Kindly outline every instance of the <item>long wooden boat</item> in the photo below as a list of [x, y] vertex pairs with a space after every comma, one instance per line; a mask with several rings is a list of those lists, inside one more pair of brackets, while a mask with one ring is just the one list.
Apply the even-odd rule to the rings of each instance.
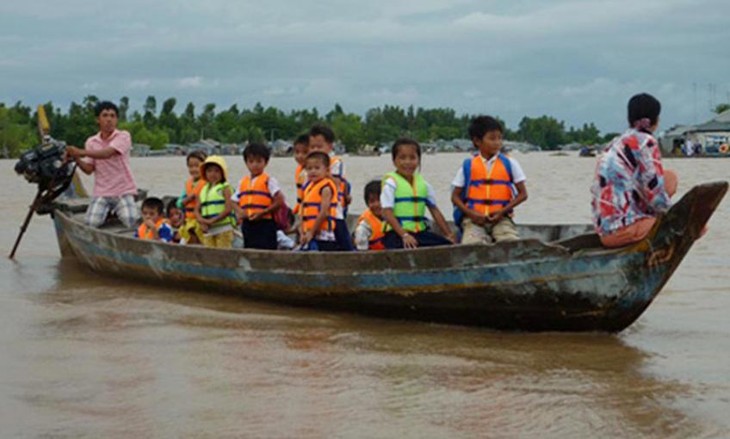
[[375, 316], [477, 326], [506, 330], [545, 331], [621, 331], [637, 319], [657, 295], [689, 250], [728, 189], [727, 181], [695, 186], [662, 217], [646, 239], [634, 245], [619, 249], [604, 249], [587, 225], [521, 226], [522, 240], [492, 245], [465, 245], [382, 252], [339, 252], [333, 253], [269, 251], [236, 249], [226, 250], [176, 245], [133, 239], [131, 231], [112, 226], [95, 229], [82, 224], [84, 201], [56, 202], [53, 212], [54, 223], [63, 256], [75, 257], [82, 264], [100, 273], [156, 282], [162, 286], [176, 283], [195, 288], [204, 293], [225, 292], [292, 305], [356, 312]]

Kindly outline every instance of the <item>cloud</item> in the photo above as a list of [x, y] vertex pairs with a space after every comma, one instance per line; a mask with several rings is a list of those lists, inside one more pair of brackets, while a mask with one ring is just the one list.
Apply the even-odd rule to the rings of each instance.
[[150, 87], [152, 82], [150, 79], [133, 79], [135, 80], [128, 81], [126, 84], [126, 88], [129, 89], [146, 89]]
[[180, 88], [197, 88], [203, 86], [203, 78], [199, 76], [193, 76], [181, 78], [177, 80], [177, 86]]
[[[286, 109], [319, 107], [325, 113], [337, 102], [349, 111], [363, 112], [371, 107], [388, 104], [454, 108], [459, 113], [486, 112], [500, 116], [512, 127], [525, 115], [550, 114], [575, 126], [592, 120], [603, 130], [614, 131], [622, 127], [625, 102], [631, 94], [644, 90], [656, 94], [664, 104], [662, 116], [668, 124], [692, 116], [693, 101], [707, 103], [707, 83], [715, 84], [718, 97], [730, 92], [730, 59], [724, 51], [730, 32], [725, 19], [730, 13], [730, 3], [713, 0], [608, 0], [604, 2], [575, 0], [521, 0], [507, 3], [494, 0], [373, 0], [363, 3], [322, 0], [316, 3], [286, 0], [263, 3], [255, 0], [195, 2], [128, 0], [123, 4], [90, 4], [82, 0], [68, 0], [61, 9], [54, 0], [0, 3], [0, 54], [0, 95], [12, 100], [51, 100], [62, 105], [83, 99], [85, 92], [106, 96], [128, 96], [140, 105], [148, 95], [177, 97], [179, 102], [216, 103], [220, 109], [236, 103], [242, 108], [259, 102]], [[700, 120], [709, 116], [706, 105], [701, 105]], [[697, 98], [693, 94], [692, 83], [700, 84]], [[102, 14], [115, 19], [98, 20]]]

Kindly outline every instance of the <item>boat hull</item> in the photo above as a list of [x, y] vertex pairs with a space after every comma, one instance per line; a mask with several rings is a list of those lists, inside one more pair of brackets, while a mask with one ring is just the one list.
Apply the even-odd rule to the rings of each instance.
[[165, 285], [175, 284], [206, 293], [227, 293], [292, 305], [341, 310], [383, 317], [476, 326], [508, 330], [545, 331], [620, 331], [635, 321], [656, 296], [692, 245], [727, 189], [727, 182], [696, 187], [665, 215], [647, 239], [635, 245], [617, 250], [575, 246], [573, 240], [549, 244], [529, 239], [489, 246], [473, 245], [361, 253], [278, 252], [236, 249], [222, 250], [143, 241], [100, 229], [90, 228], [59, 208], [55, 213], [54, 222], [64, 255], [73, 255], [84, 265], [98, 272]]

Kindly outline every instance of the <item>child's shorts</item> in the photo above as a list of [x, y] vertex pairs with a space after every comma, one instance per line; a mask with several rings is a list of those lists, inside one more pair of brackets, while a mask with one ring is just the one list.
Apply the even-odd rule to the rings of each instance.
[[475, 244], [473, 243], [489, 244], [496, 242], [520, 239], [515, 225], [511, 218], [507, 217], [503, 217], [497, 224], [488, 224], [485, 226], [479, 226], [474, 224], [466, 217], [463, 222], [463, 229], [462, 244]]

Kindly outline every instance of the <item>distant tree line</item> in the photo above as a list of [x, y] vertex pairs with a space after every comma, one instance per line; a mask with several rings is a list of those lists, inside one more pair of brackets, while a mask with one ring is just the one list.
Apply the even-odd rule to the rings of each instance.
[[[400, 136], [410, 136], [421, 142], [430, 142], [439, 139], [449, 140], [466, 137], [467, 127], [472, 116], [467, 114], [457, 115], [453, 109], [445, 108], [430, 109], [387, 105], [368, 110], [364, 116], [347, 112], [338, 104], [329, 112], [321, 115], [316, 108], [286, 111], [271, 107], [264, 108], [259, 102], [252, 109], [241, 109], [235, 104], [227, 109], [216, 111], [216, 104], [207, 104], [198, 110], [193, 103], [188, 103], [181, 112], [176, 111], [177, 98], [165, 99], [160, 106], [154, 96], [148, 96], [141, 111], [130, 112], [130, 101], [128, 97], [119, 99], [120, 129], [129, 130], [135, 143], [149, 144], [153, 149], [162, 149], [167, 143], [186, 144], [208, 137], [226, 143], [265, 142], [280, 138], [291, 140], [317, 122], [325, 122], [331, 126], [348, 151], [353, 151], [363, 145], [390, 142]], [[564, 122], [549, 116], [535, 118], [523, 117], [515, 131], [505, 128], [505, 139], [531, 143], [546, 149], [555, 149], [562, 144], [576, 142], [587, 144], [601, 143], [616, 134], [601, 135], [593, 123], [588, 123], [579, 128], [571, 127], [566, 130]], [[98, 97], [89, 94], [80, 103], [72, 102], [65, 113], [50, 102], [44, 105], [51, 127], [51, 136], [82, 147], [86, 138], [97, 131], [93, 108], [99, 101]], [[39, 142], [36, 132], [37, 111], [18, 102], [11, 106], [0, 103], [0, 155], [13, 158]]]

